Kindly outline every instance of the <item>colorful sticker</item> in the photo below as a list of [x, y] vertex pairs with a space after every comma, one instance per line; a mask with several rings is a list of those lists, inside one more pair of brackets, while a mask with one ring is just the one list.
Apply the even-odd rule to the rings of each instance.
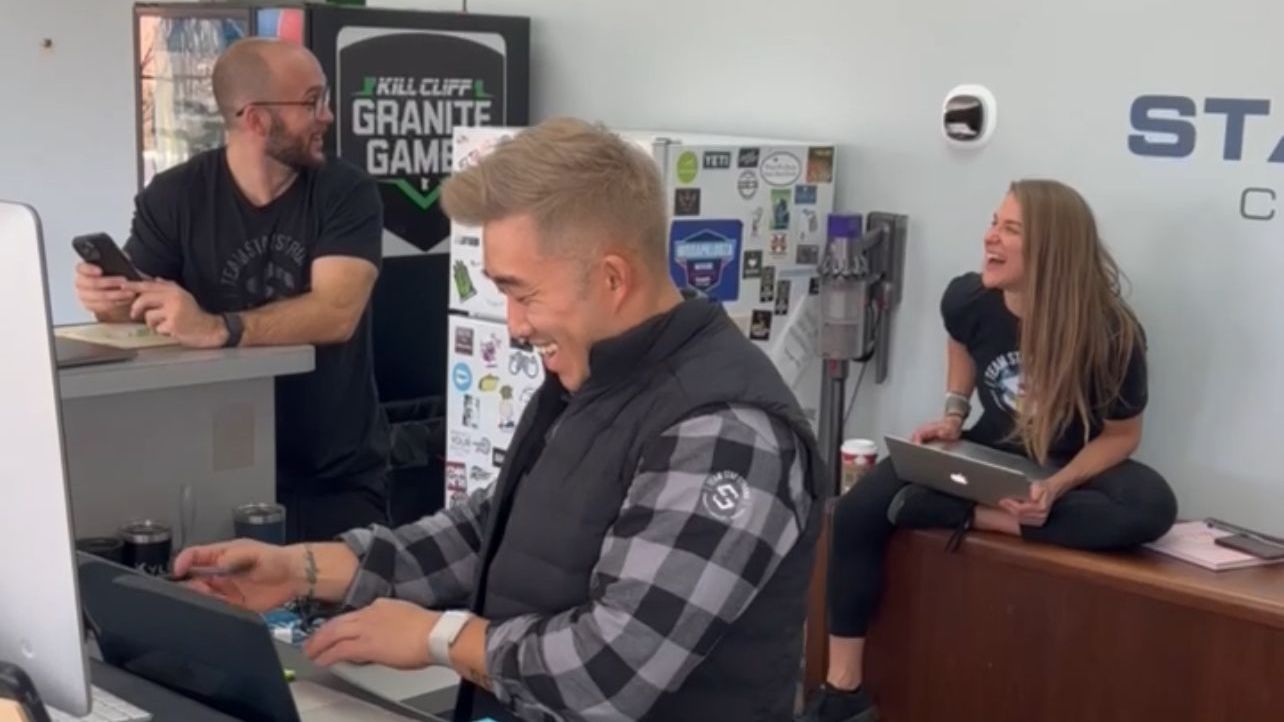
[[701, 198], [701, 192], [699, 188], [679, 188], [675, 190], [674, 216], [696, 216], [700, 214]]
[[445, 466], [445, 482], [448, 500], [448, 505], [452, 506], [462, 503], [467, 497], [467, 468], [464, 463], [456, 462], [447, 462]]
[[800, 205], [814, 205], [817, 201], [817, 185], [799, 185], [795, 187], [794, 200], [795, 204]]
[[751, 200], [755, 197], [759, 187], [759, 182], [757, 173], [753, 170], [746, 170], [741, 172], [737, 184], [738, 191], [744, 200]]
[[484, 436], [476, 436], [466, 431], [457, 428], [450, 431], [449, 449], [452, 455], [461, 455], [474, 454], [484, 456], [490, 455], [492, 448], [490, 440]]
[[474, 329], [465, 327], [457, 327], [455, 335], [455, 342], [454, 347], [457, 354], [470, 356], [474, 354]]
[[462, 422], [462, 426], [473, 429], [480, 429], [480, 424], [481, 406], [479, 398], [470, 394], [465, 394]]
[[833, 178], [834, 147], [811, 147], [809, 151], [806, 178], [806, 183], [831, 183]]
[[502, 345], [502, 340], [496, 335], [492, 333], [488, 338], [481, 343], [481, 356], [485, 367], [489, 369], [498, 368], [498, 355]]
[[817, 265], [819, 258], [819, 246], [812, 244], [798, 244], [796, 252], [796, 263], [802, 265]]
[[773, 189], [771, 192], [771, 230], [787, 230], [790, 225], [790, 209], [789, 205], [790, 191], [787, 189]]
[[773, 302], [776, 277], [776, 270], [774, 266], [765, 266], [762, 270], [760, 281], [760, 303], [766, 303]]
[[777, 285], [774, 311], [776, 315], [788, 315], [789, 303], [791, 291], [791, 280], [780, 280]]
[[515, 404], [513, 398], [513, 391], [512, 387], [508, 385], [504, 385], [499, 390], [500, 401], [499, 406], [499, 422], [498, 426], [501, 431], [512, 431], [515, 427]]
[[467, 364], [463, 362], [459, 362], [453, 367], [451, 375], [452, 381], [456, 389], [461, 392], [468, 390], [471, 386], [473, 379], [471, 370]]
[[769, 340], [773, 318], [771, 311], [761, 310], [753, 310], [749, 336], [751, 340], [764, 341]]
[[743, 278], [747, 279], [760, 277], [762, 270], [762, 252], [757, 250], [752, 251], [745, 251], [743, 263]]
[[697, 176], [699, 161], [695, 153], [691, 151], [685, 151], [679, 155], [677, 160], [676, 171], [678, 179], [681, 183], [688, 184], [694, 181]]
[[801, 162], [797, 156], [784, 151], [778, 151], [766, 157], [761, 164], [760, 171], [764, 181], [773, 186], [793, 186], [800, 178], [802, 171]]
[[508, 368], [509, 373], [514, 376], [524, 375], [531, 379], [538, 378], [541, 364], [536, 354], [532, 351], [526, 351], [515, 349], [509, 353]]
[[490, 485], [493, 480], [493, 472], [480, 466], [475, 465], [470, 467], [469, 472], [469, 481], [472, 486], [477, 487], [485, 487]]
[[466, 264], [461, 259], [454, 262], [453, 270], [453, 276], [455, 287], [461, 301], [466, 301], [477, 295], [477, 290]]
[[813, 209], [807, 208], [802, 209], [803, 219], [801, 234], [801, 239], [804, 243], [810, 235], [813, 236], [817, 233], [819, 227], [817, 214]]
[[491, 392], [496, 391], [499, 387], [499, 377], [494, 374], [487, 374], [478, 381], [478, 390], [481, 392]]
[[672, 222], [670, 241], [670, 269], [673, 280], [681, 288], [693, 288], [718, 301], [736, 301], [739, 296], [739, 261], [743, 226], [740, 220], [692, 220]]
[[727, 151], [705, 151], [703, 154], [702, 165], [704, 169], [711, 170], [723, 170], [731, 168], [732, 158], [731, 152]]
[[738, 160], [737, 164], [740, 169], [748, 168], [755, 169], [758, 167], [760, 158], [760, 149], [755, 147], [741, 148], [738, 152]]
[[787, 234], [783, 233], [773, 233], [769, 242], [769, 251], [772, 256], [778, 258], [786, 256], [788, 252], [788, 245]]

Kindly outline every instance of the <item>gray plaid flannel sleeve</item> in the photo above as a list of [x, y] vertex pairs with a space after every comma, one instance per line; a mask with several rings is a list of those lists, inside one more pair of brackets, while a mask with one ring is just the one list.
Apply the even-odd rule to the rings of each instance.
[[756, 409], [731, 406], [723, 411], [691, 418], [672, 427], [646, 449], [617, 520], [607, 534], [591, 580], [591, 599], [587, 604], [552, 616], [524, 615], [489, 626], [485, 659], [496, 698], [527, 720], [614, 720], [642, 718], [662, 694], [678, 689], [760, 591], [800, 536], [812, 502], [806, 490], [799, 442], [788, 426]]
[[376, 526], [348, 531], [339, 537], [360, 560], [360, 565], [345, 598], [345, 605], [351, 608], [364, 607], [381, 596], [407, 600], [429, 608], [464, 605], [471, 592], [478, 564], [482, 536], [491, 505], [490, 488], [476, 491], [463, 503], [396, 529]]

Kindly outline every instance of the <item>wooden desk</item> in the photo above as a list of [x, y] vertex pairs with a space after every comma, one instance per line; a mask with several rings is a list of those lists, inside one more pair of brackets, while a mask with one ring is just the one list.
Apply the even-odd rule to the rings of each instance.
[[[1087, 554], [984, 533], [972, 533], [955, 555], [944, 552], [946, 532], [900, 532], [891, 543], [884, 597], [870, 633], [866, 656], [866, 683], [876, 696], [886, 722], [1126, 722], [1272, 722], [1284, 719], [1284, 566], [1214, 573], [1146, 551], [1123, 554]], [[822, 658], [809, 648], [808, 661]]]

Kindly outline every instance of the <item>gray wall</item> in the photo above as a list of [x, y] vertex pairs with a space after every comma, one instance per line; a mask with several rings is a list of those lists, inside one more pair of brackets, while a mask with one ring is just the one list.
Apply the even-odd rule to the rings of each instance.
[[[35, 206], [42, 216], [55, 322], [68, 322], [88, 317], [76, 304], [71, 286], [75, 256], [70, 247], [70, 237], [81, 233], [106, 230], [123, 243], [127, 230], [136, 183], [133, 103], [131, 1], [125, 0], [0, 0], [0, 198], [24, 201]], [[44, 37], [55, 41], [52, 50], [40, 47]]]
[[[936, 306], [947, 279], [979, 264], [981, 235], [1009, 180], [1023, 176], [1053, 176], [1077, 185], [1094, 205], [1108, 242], [1133, 281], [1131, 297], [1151, 336], [1152, 402], [1142, 456], [1173, 478], [1187, 515], [1217, 514], [1284, 533], [1284, 493], [1276, 463], [1284, 381], [1275, 369], [1284, 345], [1284, 329], [1273, 320], [1284, 290], [1276, 281], [1284, 252], [1284, 218], [1254, 222], [1239, 218], [1240, 191], [1247, 186], [1280, 187], [1284, 172], [1266, 161], [1284, 129], [1284, 115], [1248, 120], [1243, 162], [1221, 160], [1223, 117], [1200, 115], [1195, 153], [1184, 161], [1135, 158], [1128, 149], [1130, 103], [1137, 94], [1164, 93], [1203, 97], [1278, 98], [1280, 56], [1274, 30], [1284, 22], [1284, 6], [1263, 0], [1235, 0], [1217, 6], [1149, 0], [1033, 3], [1014, 0], [853, 2], [849, 0], [653, 0], [627, 3], [608, 0], [472, 0], [471, 11], [534, 16], [534, 116], [573, 113], [617, 126], [809, 137], [840, 143], [838, 207], [850, 210], [887, 209], [912, 215], [906, 297], [896, 329], [893, 375], [886, 386], [861, 389], [851, 433], [876, 437], [884, 431], [905, 431], [940, 411], [945, 341]], [[54, 278], [70, 278], [67, 233], [92, 226], [123, 234], [133, 180], [127, 1], [0, 0], [0, 88], [28, 101], [0, 114], [0, 195], [32, 198], [48, 218]], [[959, 153], [940, 140], [938, 114], [944, 92], [963, 81], [988, 85], [998, 97], [1001, 118], [994, 141], [979, 153]], [[457, 10], [459, 3], [374, 0], [373, 5]], [[36, 52], [41, 32], [66, 39], [52, 58]], [[69, 291], [55, 298], [55, 312], [63, 321], [77, 315]]]

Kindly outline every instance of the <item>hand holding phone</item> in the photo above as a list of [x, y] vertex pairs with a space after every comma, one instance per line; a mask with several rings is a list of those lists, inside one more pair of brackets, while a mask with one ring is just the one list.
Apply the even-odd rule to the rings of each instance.
[[75, 237], [72, 242], [73, 248], [85, 262], [77, 266], [75, 280], [76, 293], [83, 307], [103, 320], [127, 321], [130, 307], [137, 295], [124, 287], [130, 281], [145, 279], [108, 235], [99, 233]]
[[89, 263], [101, 269], [104, 277], [121, 277], [134, 282], [145, 280], [143, 276], [109, 235], [105, 233], [95, 233], [75, 237], [72, 242], [73, 247], [80, 257]]

